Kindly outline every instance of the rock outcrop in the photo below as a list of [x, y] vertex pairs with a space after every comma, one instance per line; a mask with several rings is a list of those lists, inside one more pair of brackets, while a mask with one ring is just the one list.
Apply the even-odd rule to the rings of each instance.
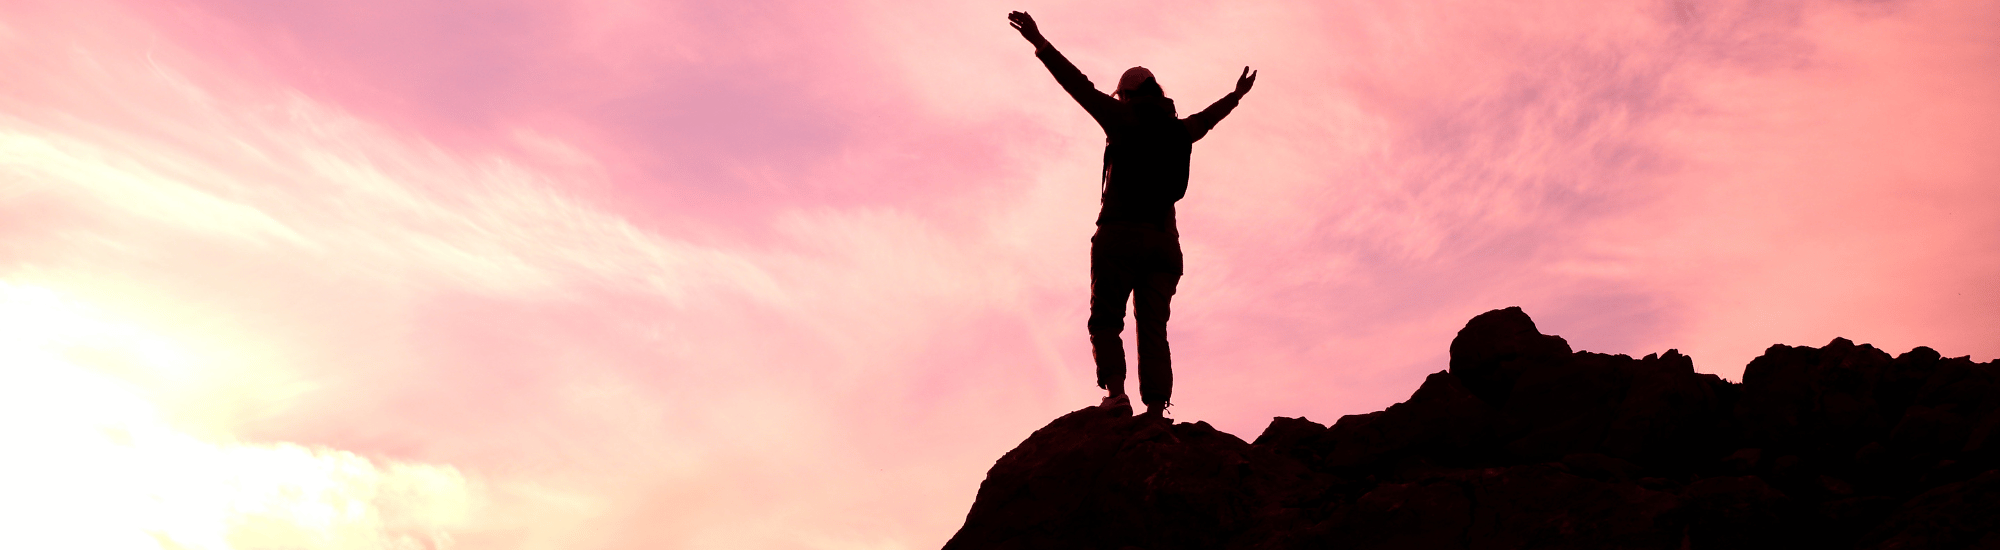
[[1328, 427], [1302, 418], [1277, 418], [1251, 443], [1208, 426], [1133, 415], [1129, 408], [1086, 408], [1058, 418], [1000, 459], [983, 482], [963, 528], [946, 545], [947, 549], [1022, 548], [1190, 549], [1199, 548], [2000, 548], [2000, 399], [2000, 360], [1981, 364], [1921, 347], [1898, 356], [1839, 338], [1821, 348], [1773, 346], [1747, 366], [1741, 384], [1693, 371], [1690, 359], [1674, 350], [1641, 358], [1574, 351], [1561, 337], [1542, 334], [1519, 308], [1479, 314], [1452, 341], [1450, 369], [1430, 375], [1408, 400], [1374, 413], [1345, 416]]

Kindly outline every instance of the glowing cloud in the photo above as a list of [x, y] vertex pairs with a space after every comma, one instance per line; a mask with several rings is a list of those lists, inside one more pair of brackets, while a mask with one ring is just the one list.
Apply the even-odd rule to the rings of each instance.
[[434, 549], [450, 547], [452, 529], [466, 523], [475, 499], [464, 476], [450, 466], [371, 460], [349, 452], [284, 443], [250, 444], [204, 441], [174, 429], [135, 387], [100, 371], [105, 368], [154, 371], [171, 376], [199, 361], [164, 338], [101, 317], [44, 289], [0, 283], [0, 437], [9, 450], [0, 456], [0, 546], [23, 548], [183, 549], [282, 548], [343, 549]]

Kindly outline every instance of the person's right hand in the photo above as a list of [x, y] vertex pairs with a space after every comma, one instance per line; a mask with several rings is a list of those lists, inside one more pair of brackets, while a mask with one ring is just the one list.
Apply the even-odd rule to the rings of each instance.
[[1015, 11], [1008, 15], [1010, 26], [1020, 32], [1022, 36], [1038, 48], [1046, 47], [1047, 42], [1041, 34], [1035, 22], [1027, 12]]
[[1235, 92], [1240, 95], [1246, 94], [1254, 84], [1256, 77], [1256, 73], [1246, 66], [1242, 74], [1236, 84]]

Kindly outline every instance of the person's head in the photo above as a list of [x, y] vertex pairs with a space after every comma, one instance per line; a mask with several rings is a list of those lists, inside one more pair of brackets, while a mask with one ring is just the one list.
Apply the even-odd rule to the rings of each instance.
[[1164, 93], [1154, 76], [1149, 70], [1143, 67], [1132, 67], [1121, 76], [1115, 94], [1121, 101], [1130, 102], [1134, 100], [1145, 99], [1164, 98]]
[[1128, 104], [1139, 105], [1152, 105], [1162, 108], [1169, 114], [1173, 113], [1172, 101], [1165, 96], [1162, 88], [1149, 70], [1143, 67], [1133, 67], [1125, 72], [1120, 79], [1114, 95], [1119, 100]]

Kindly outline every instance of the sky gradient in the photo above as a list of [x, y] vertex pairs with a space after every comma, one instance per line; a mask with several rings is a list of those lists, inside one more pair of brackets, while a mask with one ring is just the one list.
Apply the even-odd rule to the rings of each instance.
[[1187, 112], [1221, 97], [1245, 64], [1261, 76], [1240, 107], [1195, 147], [1191, 187], [1178, 209], [1187, 264], [1170, 325], [1177, 379], [1173, 415], [1252, 439], [1274, 415], [1328, 422], [1399, 402], [1446, 362], [1450, 337], [1474, 314], [1515, 304], [1580, 350], [1639, 355], [1678, 348], [1701, 370], [1732, 379], [1769, 344], [1821, 345], [1838, 336], [1901, 353], [1919, 345], [1985, 362], [2000, 353], [2000, 3], [1971, 1], [1326, 2], [729, 2], [349, 0], [18, 0], [0, 4], [0, 383], [0, 435], [19, 451], [0, 458], [0, 546], [57, 548], [882, 549], [938, 547], [958, 526], [991, 462], [1049, 419], [1097, 401], [1084, 325], [1102, 131], [1057, 86], [1003, 16], [1021, 9], [1102, 89], [1129, 65], [1147, 65]]

